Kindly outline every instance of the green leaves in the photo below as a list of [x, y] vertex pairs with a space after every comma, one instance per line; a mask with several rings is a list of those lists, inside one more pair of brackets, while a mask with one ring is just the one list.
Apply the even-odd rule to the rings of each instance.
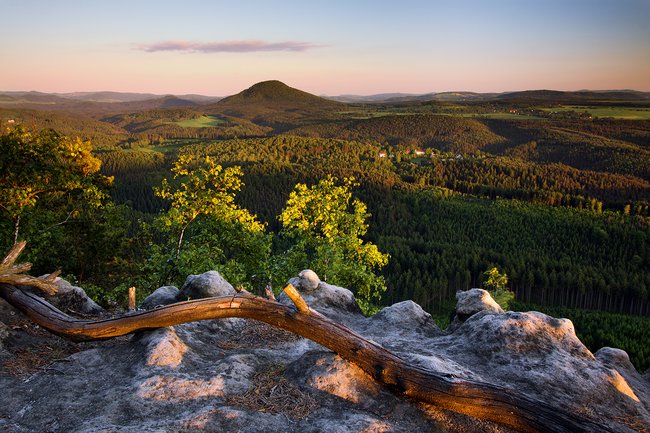
[[484, 272], [484, 286], [490, 290], [501, 290], [505, 289], [508, 282], [508, 276], [504, 273], [500, 273], [497, 267], [492, 267], [492, 268]]
[[505, 273], [500, 273], [497, 267], [493, 267], [484, 272], [484, 286], [490, 293], [493, 298], [504, 310], [508, 310], [515, 297], [514, 293], [507, 289], [508, 277]]
[[0, 136], [0, 208], [4, 215], [14, 223], [14, 239], [17, 240], [20, 221], [27, 211], [40, 203], [52, 207], [68, 206], [74, 208], [75, 205], [96, 207], [100, 206], [106, 197], [104, 190], [113, 180], [98, 174], [101, 162], [92, 155], [92, 148], [89, 142], [85, 142], [78, 138], [70, 139], [51, 130], [43, 130], [37, 133], [31, 133], [19, 126]]
[[367, 302], [378, 300], [386, 289], [383, 278], [373, 273], [387, 264], [389, 256], [380, 252], [376, 245], [364, 242], [362, 238], [368, 228], [366, 221], [369, 215], [365, 204], [357, 199], [353, 199], [351, 189], [355, 184], [353, 179], [346, 178], [341, 185], [331, 176], [310, 187], [300, 183], [296, 186], [279, 218], [283, 226], [281, 234], [293, 239], [295, 243], [288, 252], [288, 266], [293, 266], [294, 274], [302, 268], [311, 268], [325, 280], [357, 291], [357, 297]]
[[255, 232], [262, 232], [265, 226], [247, 211], [234, 203], [236, 193], [240, 191], [242, 185], [241, 178], [243, 174], [240, 167], [236, 166], [225, 168], [215, 163], [214, 159], [210, 156], [202, 157], [187, 155], [181, 155], [172, 168], [174, 179], [181, 179], [180, 185], [174, 190], [165, 178], [160, 188], [155, 189], [155, 194], [164, 199], [171, 201], [171, 209], [161, 218], [168, 228], [177, 227], [186, 227], [200, 215], [210, 215], [222, 220], [241, 223], [247, 230]]
[[158, 277], [154, 284], [179, 283], [189, 274], [203, 272], [214, 269], [220, 270], [232, 284], [245, 284], [250, 276], [266, 268], [270, 249], [270, 239], [264, 232], [265, 227], [255, 216], [235, 203], [236, 192], [240, 192], [242, 172], [238, 166], [224, 168], [211, 157], [181, 155], [171, 168], [175, 178], [179, 183], [175, 188], [164, 178], [161, 188], [155, 189], [156, 195], [171, 202], [169, 210], [158, 217], [156, 223], [167, 239], [166, 243], [152, 246], [150, 261], [145, 271]]

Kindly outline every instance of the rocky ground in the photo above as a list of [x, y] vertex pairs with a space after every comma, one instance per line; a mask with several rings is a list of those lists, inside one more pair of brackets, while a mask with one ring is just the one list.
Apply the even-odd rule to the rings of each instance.
[[[0, 432], [30, 432], [336, 432], [508, 432], [502, 427], [410, 400], [384, 388], [356, 367], [320, 345], [253, 320], [231, 319], [190, 323], [101, 342], [75, 344], [48, 334], [0, 299]], [[593, 354], [577, 339], [571, 322], [537, 313], [503, 312], [484, 291], [476, 289], [458, 294], [457, 316], [447, 330], [441, 331], [426, 312], [411, 301], [398, 303], [367, 319], [362, 315], [350, 291], [321, 282], [314, 273], [306, 271], [292, 281], [310, 306], [419, 366], [465, 378], [497, 384], [544, 401], [560, 409], [582, 414], [615, 432], [650, 432], [650, 376], [638, 374], [622, 350], [605, 348]], [[166, 287], [142, 303], [147, 309], [184, 299], [235, 292], [216, 272], [190, 277], [182, 289]], [[59, 308], [90, 314], [99, 313], [75, 288], [62, 291], [75, 295], [59, 302]], [[281, 295], [279, 302], [291, 302]]]

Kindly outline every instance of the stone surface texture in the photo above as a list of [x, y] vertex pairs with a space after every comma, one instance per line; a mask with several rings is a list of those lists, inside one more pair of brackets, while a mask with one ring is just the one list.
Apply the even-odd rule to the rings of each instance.
[[[191, 323], [150, 331], [103, 342], [78, 344], [77, 352], [27, 374], [0, 373], [0, 389], [12, 391], [0, 393], [0, 432], [96, 432], [324, 432], [510, 432], [500, 426], [411, 401], [376, 383], [363, 371], [322, 346], [252, 320], [226, 319]], [[557, 408], [585, 415], [611, 430], [623, 433], [650, 431], [650, 383], [630, 363], [624, 351], [605, 347], [594, 355], [576, 337], [572, 322], [533, 312], [503, 312], [483, 290], [459, 293], [457, 313], [463, 318], [453, 330], [440, 330], [427, 313], [410, 300], [396, 304], [369, 318], [362, 316], [350, 291], [321, 281], [312, 271], [305, 271], [293, 281], [309, 305], [419, 366], [458, 377], [489, 382], [544, 401]], [[285, 381], [317, 405], [303, 418], [293, 418], [271, 387], [267, 395], [257, 396], [269, 371], [280, 371], [282, 381], [275, 377], [278, 386]], [[180, 293], [191, 298], [232, 292], [217, 272], [189, 277]], [[0, 352], [0, 363], [15, 362], [18, 352], [16, 343], [20, 329], [4, 326], [9, 349]], [[276, 402], [268, 407], [250, 407], [241, 402], [247, 400]], [[9, 318], [10, 307], [0, 305], [0, 319]], [[41, 336], [50, 346], [57, 337]], [[281, 295], [279, 301], [292, 302]]]

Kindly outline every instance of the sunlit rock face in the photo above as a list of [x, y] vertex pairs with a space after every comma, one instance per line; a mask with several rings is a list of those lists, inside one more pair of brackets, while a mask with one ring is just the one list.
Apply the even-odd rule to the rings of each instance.
[[167, 327], [154, 330], [150, 332], [143, 334], [140, 342], [146, 346], [146, 365], [151, 366], [160, 366], [177, 367], [181, 364], [188, 349], [187, 345], [179, 338], [175, 331], [174, 327]]
[[[508, 433], [502, 426], [416, 403], [378, 384], [360, 368], [318, 344], [250, 319], [226, 319], [190, 323], [139, 333], [132, 337], [80, 346], [81, 351], [26, 378], [0, 374], [0, 387], [12, 393], [0, 393], [0, 431], [23, 432], [43, 431], [85, 433], [101, 431], [132, 432], [218, 432], [225, 431], [340, 432], [479, 432]], [[459, 295], [457, 311], [466, 316], [453, 327], [440, 331], [430, 316], [411, 300], [394, 304], [369, 319], [361, 314], [350, 290], [324, 283], [311, 271], [305, 271], [292, 282], [312, 308], [348, 326], [366, 338], [390, 350], [410, 364], [454, 378], [487, 382], [542, 401], [558, 409], [586, 416], [607, 431], [629, 433], [650, 430], [650, 384], [631, 365], [626, 353], [618, 349], [604, 348], [593, 355], [576, 336], [572, 322], [535, 312], [502, 312], [482, 290]], [[208, 285], [221, 279], [214, 274], [197, 276]], [[22, 331], [4, 327], [9, 334], [5, 341], [19, 341], [14, 334]], [[295, 407], [310, 407], [307, 412], [297, 417]], [[234, 294], [222, 282], [223, 293]], [[281, 294], [278, 298], [290, 305], [291, 301]]]
[[474, 288], [466, 291], [460, 291], [456, 293], [457, 304], [456, 306], [455, 313], [461, 321], [463, 321], [475, 314], [482, 311], [486, 311], [499, 314], [504, 312], [502, 308], [495, 302], [487, 291], [482, 289]]

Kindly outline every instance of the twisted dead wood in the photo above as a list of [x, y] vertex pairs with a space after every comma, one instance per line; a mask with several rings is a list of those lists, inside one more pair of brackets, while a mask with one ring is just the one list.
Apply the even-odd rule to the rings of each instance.
[[343, 358], [357, 365], [376, 380], [401, 393], [420, 401], [470, 416], [495, 422], [522, 432], [610, 432], [611, 430], [578, 415], [565, 412], [540, 401], [497, 385], [462, 379], [422, 369], [409, 364], [398, 356], [308, 307], [297, 291], [285, 291], [296, 305], [296, 309], [273, 300], [261, 298], [244, 291], [232, 296], [209, 298], [177, 303], [153, 310], [116, 318], [100, 320], [81, 320], [70, 317], [35, 295], [25, 292], [10, 284], [0, 284], [0, 296], [41, 326], [58, 335], [78, 341], [105, 339], [132, 333], [139, 330], [159, 328], [193, 321], [235, 317], [254, 319], [308, 338], [336, 352]]

